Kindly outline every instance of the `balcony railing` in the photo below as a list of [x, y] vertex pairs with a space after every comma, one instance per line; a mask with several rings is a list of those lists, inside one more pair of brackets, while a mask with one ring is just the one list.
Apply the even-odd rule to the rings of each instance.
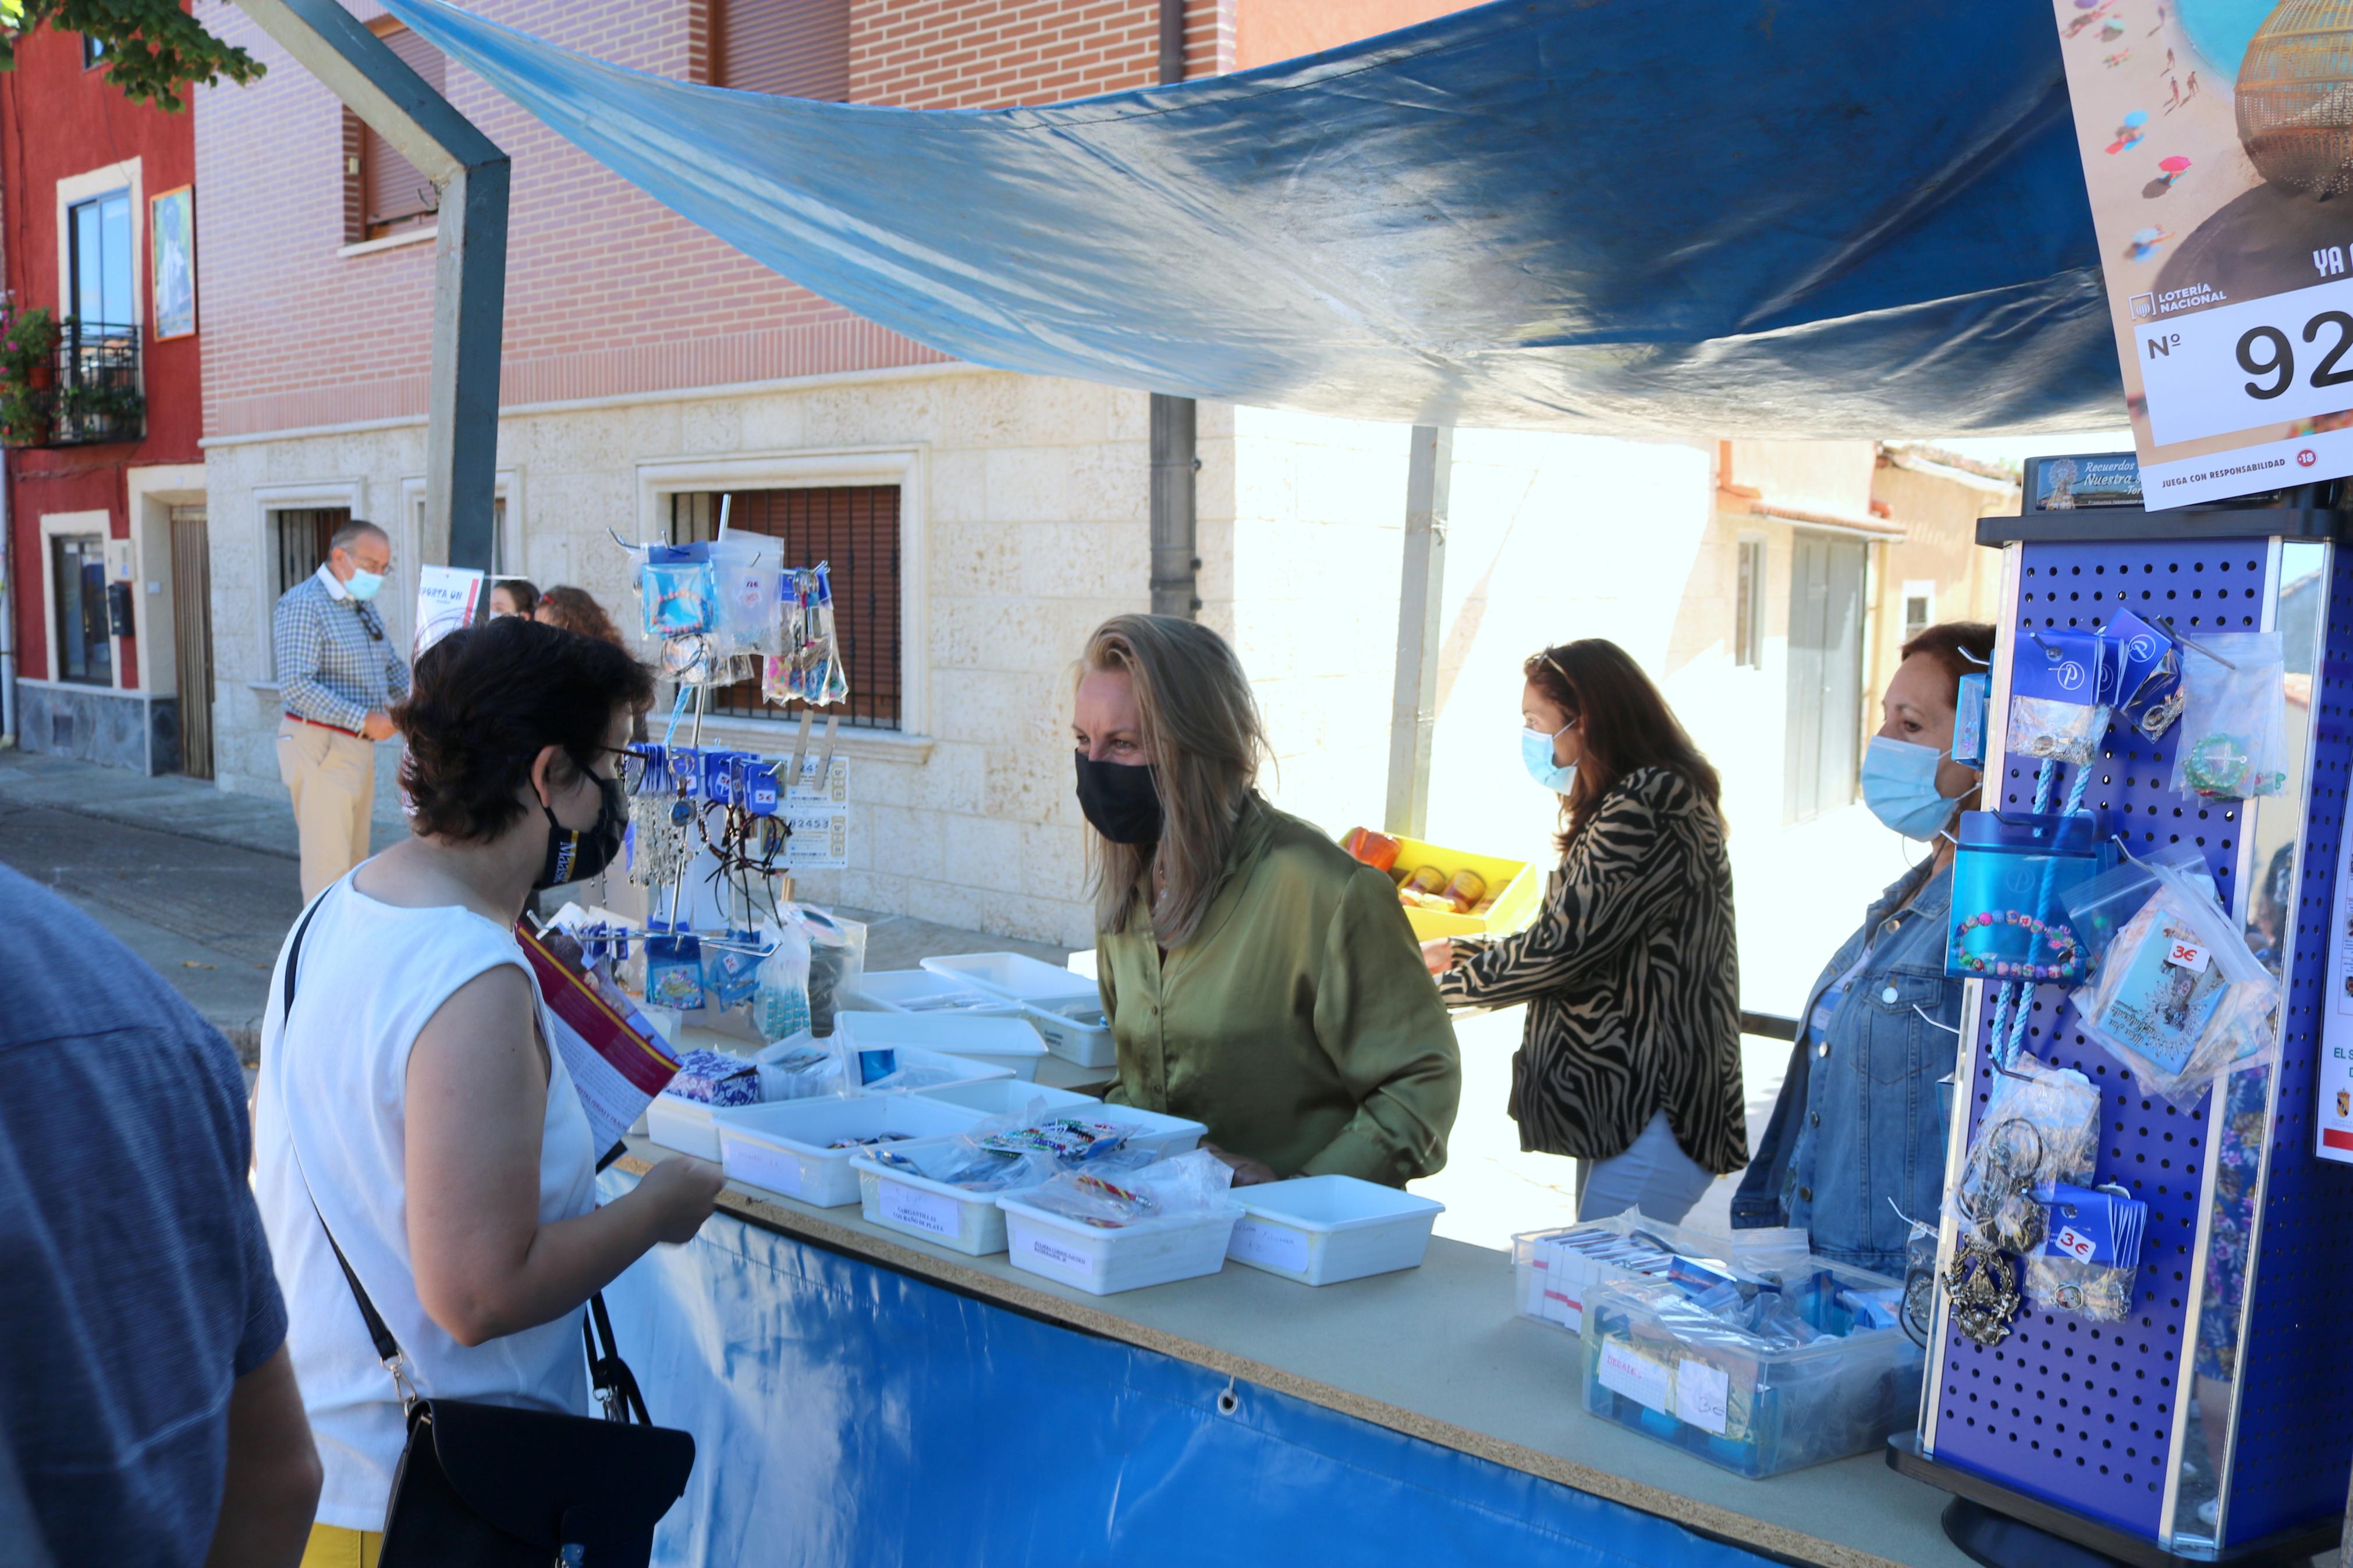
[[85, 323], [70, 318], [60, 323], [56, 357], [56, 381], [49, 446], [60, 447], [136, 441], [144, 437], [144, 404], [140, 384], [140, 332], [137, 326]]

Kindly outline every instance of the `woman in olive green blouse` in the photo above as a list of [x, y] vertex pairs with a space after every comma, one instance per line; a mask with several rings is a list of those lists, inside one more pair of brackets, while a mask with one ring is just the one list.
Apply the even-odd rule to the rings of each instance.
[[1451, 1026], [1387, 875], [1356, 861], [1314, 826], [1270, 806], [1253, 787], [1264, 735], [1247, 679], [1224, 641], [1195, 622], [1158, 616], [1119, 616], [1093, 632], [1083, 658], [1075, 706], [1076, 771], [1096, 889], [1100, 989], [1119, 1053], [1112, 1100], [1204, 1121], [1210, 1147], [1235, 1168], [1237, 1184], [1336, 1173], [1396, 1185], [1440, 1169], [1460, 1097], [1460, 1064]]

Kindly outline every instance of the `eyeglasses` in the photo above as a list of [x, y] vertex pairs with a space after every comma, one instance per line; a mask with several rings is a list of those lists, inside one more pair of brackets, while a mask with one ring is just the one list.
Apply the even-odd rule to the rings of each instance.
[[596, 751], [611, 753], [616, 759], [615, 775], [630, 794], [638, 794], [647, 777], [649, 764], [644, 753], [633, 748], [600, 746]]
[[385, 640], [385, 632], [381, 619], [372, 606], [354, 601], [353, 607], [363, 627], [372, 640], [381, 642]]

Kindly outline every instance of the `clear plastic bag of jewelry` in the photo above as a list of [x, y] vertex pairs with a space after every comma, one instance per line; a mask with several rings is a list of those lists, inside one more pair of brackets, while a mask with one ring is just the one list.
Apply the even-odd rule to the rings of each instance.
[[2001, 1251], [2024, 1254], [2041, 1247], [2047, 1231], [2047, 1215], [2034, 1190], [2055, 1184], [2089, 1184], [2096, 1164], [2099, 1094], [2081, 1072], [2050, 1067], [2023, 1054], [2013, 1069], [1993, 1073], [1989, 1101], [1968, 1146], [1959, 1177], [1947, 1191], [1947, 1206], [1966, 1235]]
[[2006, 746], [2010, 752], [2081, 765], [2094, 761], [2110, 721], [2111, 709], [2105, 700], [2115, 679], [2115, 650], [2095, 634], [2052, 631], [2029, 634], [2014, 653]]
[[2186, 692], [2170, 786], [2183, 794], [2209, 799], [2244, 799], [2276, 795], [2284, 787], [2287, 763], [2284, 700], [2284, 662], [2281, 638], [2276, 632], [2202, 634], [2196, 644], [2183, 644], [2183, 685]]
[[2141, 1083], [2183, 1110], [2195, 1108], [2213, 1079], [2234, 1064], [2259, 1058], [2276, 1047], [2279, 983], [2254, 956], [2212, 894], [2211, 882], [2178, 865], [2143, 863], [2153, 885], [2139, 909], [2116, 931], [2087, 983], [2069, 994], [2085, 1036], [2109, 1053]]
[[2168, 867], [2178, 870], [2211, 898], [2214, 886], [2202, 850], [2192, 843], [2165, 845], [2145, 856], [2131, 856], [2092, 879], [2063, 890], [2060, 896], [2071, 925], [2082, 945], [2085, 978], [2095, 973], [2117, 932], [2130, 922], [2159, 884], [2154, 868]]
[[718, 656], [733, 659], [781, 652], [778, 595], [784, 572], [781, 541], [758, 534], [730, 532], [712, 542], [711, 553], [717, 606], [715, 632]]
[[811, 948], [806, 930], [795, 921], [762, 921], [759, 936], [770, 950], [757, 971], [753, 1010], [754, 1025], [764, 1039], [776, 1042], [809, 1030], [813, 1025], [808, 992]]

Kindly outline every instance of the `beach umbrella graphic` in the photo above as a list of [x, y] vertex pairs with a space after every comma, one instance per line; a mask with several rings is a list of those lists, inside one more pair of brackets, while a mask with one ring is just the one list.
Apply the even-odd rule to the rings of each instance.
[[2136, 129], [2147, 123], [2149, 117], [2146, 110], [2135, 110], [2125, 115], [2121, 122], [2126, 128]]
[[2164, 182], [2168, 187], [2181, 176], [2191, 165], [2192, 161], [2186, 156], [2173, 155], [2160, 161], [2158, 166], [2164, 176]]

